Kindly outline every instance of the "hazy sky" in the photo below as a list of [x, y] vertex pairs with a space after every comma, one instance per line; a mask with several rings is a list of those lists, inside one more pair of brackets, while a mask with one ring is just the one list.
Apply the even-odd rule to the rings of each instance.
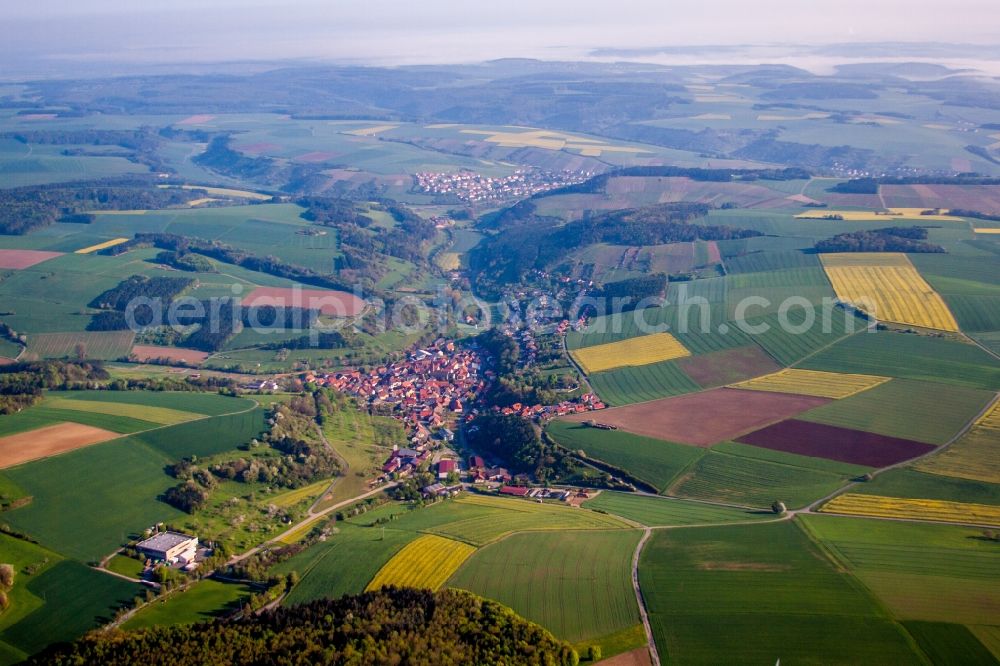
[[1000, 43], [1000, 5], [997, 0], [688, 0], [601, 0], [505, 0], [498, 2], [451, 0], [163, 0], [5, 0], [1, 18], [0, 65], [59, 68], [60, 63], [207, 61], [243, 59], [316, 58], [359, 61], [379, 64], [469, 62], [499, 57], [577, 58], [594, 48], [706, 44], [818, 43], [868, 41], [922, 41]]

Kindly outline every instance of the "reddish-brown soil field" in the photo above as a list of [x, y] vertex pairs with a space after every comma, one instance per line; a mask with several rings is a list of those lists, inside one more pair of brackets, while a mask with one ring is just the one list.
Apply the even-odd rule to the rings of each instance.
[[0, 269], [23, 269], [62, 255], [64, 253], [56, 252], [29, 250], [20, 250], [0, 249]]
[[257, 287], [241, 301], [244, 306], [267, 305], [292, 308], [301, 307], [319, 310], [322, 314], [327, 316], [344, 317], [355, 316], [363, 310], [365, 303], [362, 299], [346, 292], [331, 290], [300, 289], [269, 287]]
[[758, 346], [754, 345], [683, 358], [677, 361], [679, 367], [701, 387], [710, 388], [729, 384], [778, 371], [782, 368]]
[[[617, 426], [624, 431], [664, 440], [698, 446], [708, 446], [738, 437], [772, 423], [778, 422], [827, 403], [829, 399], [795, 395], [759, 392], [725, 388], [608, 409], [600, 412], [600, 422]], [[579, 422], [594, 419], [593, 413], [582, 413], [566, 417], [566, 421]]]
[[0, 438], [0, 470], [26, 462], [58, 454], [120, 437], [120, 434], [94, 427], [75, 423], [62, 423]]
[[986, 213], [1000, 214], [1000, 185], [957, 185], [935, 184], [919, 184], [915, 185], [883, 185], [880, 189], [888, 207], [898, 207], [955, 208], [980, 211]]
[[209, 114], [196, 114], [198, 115], [193, 115], [177, 122], [176, 125], [189, 125], [202, 124], [212, 120], [217, 116]]
[[337, 153], [318, 151], [313, 151], [300, 155], [294, 159], [299, 162], [314, 163], [326, 161], [336, 157]]
[[17, 362], [15, 359], [7, 357], [0, 357], [0, 366], [13, 364]]
[[802, 455], [879, 468], [922, 455], [934, 449], [932, 445], [905, 439], [897, 438], [861, 431], [791, 419], [772, 425], [739, 438], [739, 442], [770, 449]]
[[135, 356], [137, 360], [142, 362], [164, 358], [174, 361], [190, 364], [200, 364], [210, 355], [205, 352], [194, 350], [151, 345], [135, 345], [131, 351], [131, 355]]
[[712, 264], [716, 264], [722, 262], [721, 256], [721, 252], [716, 241], [708, 241], [708, 263]]

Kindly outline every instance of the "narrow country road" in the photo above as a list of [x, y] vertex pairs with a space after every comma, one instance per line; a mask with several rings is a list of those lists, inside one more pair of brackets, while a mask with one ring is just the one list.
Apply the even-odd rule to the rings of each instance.
[[644, 546], [652, 534], [652, 528], [646, 527], [640, 540], [635, 549], [632, 560], [632, 583], [645, 632], [652, 666], [660, 666], [660, 660], [649, 620], [646, 606], [642, 592], [639, 583], [639, 560]]

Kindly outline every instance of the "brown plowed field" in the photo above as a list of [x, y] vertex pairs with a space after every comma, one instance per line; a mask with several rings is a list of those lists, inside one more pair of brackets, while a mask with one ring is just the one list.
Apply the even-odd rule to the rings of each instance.
[[131, 354], [135, 356], [138, 360], [142, 362], [164, 358], [174, 361], [192, 364], [199, 364], [205, 360], [209, 355], [208, 353], [196, 350], [150, 345], [136, 345], [131, 349]]
[[[597, 415], [599, 422], [616, 426], [622, 430], [659, 439], [698, 446], [708, 446], [735, 438], [769, 424], [786, 419], [829, 402], [826, 398], [759, 392], [725, 388], [603, 410]], [[582, 413], [566, 417], [566, 421], [579, 422], [595, 419], [595, 413]]]
[[29, 250], [22, 250], [0, 249], [0, 269], [23, 269], [62, 255], [64, 253], [56, 252]]
[[914, 207], [976, 210], [985, 213], [1000, 214], [1000, 185], [959, 185], [937, 184], [916, 184], [912, 185], [882, 185], [880, 189], [888, 207]]
[[299, 289], [270, 287], [257, 287], [243, 299], [243, 306], [267, 305], [292, 308], [302, 307], [312, 309], [318, 309], [323, 315], [346, 317], [355, 316], [363, 310], [365, 302], [361, 299], [347, 292], [332, 290]]
[[643, 647], [597, 662], [596, 666], [651, 666], [652, 664], [648, 648]]
[[120, 434], [94, 427], [75, 423], [62, 423], [0, 438], [0, 470], [26, 462], [51, 456], [120, 437]]
[[846, 428], [795, 420], [781, 422], [741, 437], [738, 441], [760, 447], [802, 455], [879, 468], [922, 455], [934, 449], [933, 445]]
[[769, 355], [755, 345], [683, 358], [677, 362], [680, 368], [702, 388], [713, 388], [776, 372], [782, 369]]

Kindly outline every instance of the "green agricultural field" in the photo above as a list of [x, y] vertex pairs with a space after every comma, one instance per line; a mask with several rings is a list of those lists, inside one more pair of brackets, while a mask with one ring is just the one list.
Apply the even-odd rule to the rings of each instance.
[[801, 455], [735, 442], [725, 442], [713, 446], [711, 450], [715, 452], [794, 467], [802, 468], [831, 473], [840, 476], [846, 480], [850, 478], [859, 477], [872, 470], [872, 468], [859, 465], [821, 458]]
[[109, 570], [133, 578], [138, 578], [143, 572], [145, 568], [144, 562], [125, 555], [119, 554], [114, 556], [107, 562], [106, 567]]
[[995, 665], [997, 660], [972, 632], [963, 625], [947, 623], [915, 622], [904, 622], [903, 625], [914, 638], [919, 646], [935, 665], [954, 666]]
[[26, 588], [32, 595], [43, 600], [43, 605], [7, 628], [0, 635], [1, 640], [28, 654], [35, 653], [53, 642], [73, 640], [87, 631], [111, 620], [115, 612], [143, 591], [141, 586], [95, 570], [77, 562], [64, 560], [50, 567], [27, 583]]
[[940, 476], [907, 468], [890, 470], [878, 475], [871, 481], [854, 487], [850, 491], [859, 493], [893, 497], [902, 497], [918, 499], [926, 499], [996, 505], [1000, 503], [1000, 484], [974, 480]]
[[887, 376], [938, 382], [994, 391], [1000, 389], [1000, 361], [974, 345], [946, 339], [881, 331], [852, 336], [806, 360], [800, 367], [807, 369]]
[[0, 533], [0, 562], [13, 565], [15, 572], [14, 587], [7, 593], [9, 605], [0, 615], [0, 663], [4, 666], [18, 662], [28, 656], [25, 651], [6, 644], [6, 629], [16, 624], [44, 606], [45, 601], [29, 588], [48, 570], [62, 560], [61, 556], [33, 543]]
[[919, 661], [901, 627], [884, 616], [879, 606], [849, 574], [837, 570], [796, 525], [788, 521], [763, 525], [715, 527], [655, 532], [640, 558], [639, 576], [660, 658], [670, 663], [714, 664], [731, 662], [734, 649], [739, 651], [741, 663], [787, 663], [911, 663]]
[[29, 505], [4, 513], [4, 522], [37, 539], [46, 546], [84, 562], [97, 561], [123, 543], [129, 536], [156, 522], [169, 522], [180, 517], [181, 512], [155, 499], [176, 482], [163, 472], [170, 460], [154, 449], [131, 437], [79, 449], [51, 458], [25, 464], [5, 471], [4, 475], [34, 498]]
[[34, 406], [12, 415], [7, 415], [0, 419], [0, 436], [31, 430], [63, 422], [72, 422], [97, 427], [124, 434], [132, 433], [159, 427], [159, 424], [123, 416], [82, 411], [51, 409], [41, 405]]
[[960, 386], [943, 386], [937, 383], [900, 379], [896, 379], [843, 400], [837, 400], [800, 415], [799, 419], [935, 444], [946, 443], [978, 416], [994, 397], [992, 392]]
[[[821, 266], [762, 272], [746, 273], [727, 276], [729, 287], [727, 294], [727, 314], [734, 319], [742, 312], [744, 317], [776, 313], [783, 307], [788, 311], [794, 303], [795, 309], [801, 310], [806, 304], [819, 305], [826, 299], [833, 299], [835, 294]], [[768, 301], [768, 305], [760, 304], [747, 309], [743, 301], [751, 297]]]
[[596, 393], [607, 403], [613, 405], [622, 405], [653, 400], [697, 391], [700, 387], [682, 371], [676, 360], [640, 366], [625, 367], [595, 374], [587, 378]]
[[458, 520], [427, 529], [426, 531], [478, 546], [487, 544], [511, 533], [523, 531], [554, 530], [572, 531], [577, 530], [596, 530], [628, 527], [626, 523], [616, 518], [595, 512], [583, 511], [560, 505], [532, 503], [526, 500], [470, 495], [453, 500], [456, 504], [483, 507], [489, 511], [484, 515]]
[[924, 277], [937, 289], [939, 285], [940, 278], [946, 278], [963, 281], [970, 283], [985, 283], [996, 286], [1000, 286], [1000, 276], [997, 272], [997, 263], [995, 257], [983, 256], [958, 256], [951, 254], [911, 254], [910, 259]]
[[558, 637], [574, 643], [580, 643], [635, 626], [640, 620], [634, 592], [631, 583], [631, 560], [641, 534], [638, 529], [573, 533], [547, 532], [515, 535], [485, 547], [470, 557], [448, 582], [448, 586], [467, 590], [510, 606], [519, 614], [545, 627]]
[[194, 392], [122, 391], [74, 391], [63, 393], [53, 392], [49, 395], [69, 397], [75, 400], [85, 400], [101, 402], [116, 402], [124, 404], [160, 407], [197, 414], [212, 416], [244, 411], [253, 406], [252, 400], [245, 398], [234, 398], [214, 393]]
[[405, 545], [418, 536], [415, 532], [398, 530], [391, 526], [384, 529], [362, 527], [342, 522], [338, 527], [338, 532], [324, 541], [314, 545], [276, 566], [271, 572], [281, 575], [297, 571], [302, 578], [285, 599], [283, 604], [292, 605], [323, 598], [337, 598], [343, 595], [360, 593], [383, 565]]
[[49, 408], [57, 410], [80, 411], [96, 414], [122, 416], [150, 421], [159, 425], [173, 425], [200, 418], [200, 415], [168, 408], [144, 405], [134, 405], [118, 402], [101, 402], [90, 400], [74, 400], [71, 396], [63, 397], [50, 394], [45, 400], [44, 405]]
[[723, 453], [710, 450], [666, 490], [669, 495], [758, 507], [769, 507], [776, 500], [782, 501], [790, 508], [802, 507], [834, 491], [845, 483], [844, 477], [828, 472]]
[[545, 430], [558, 444], [572, 451], [583, 450], [587, 456], [617, 467], [660, 490], [665, 490], [676, 477], [704, 453], [702, 449], [694, 447], [666, 442], [621, 431], [607, 431], [588, 427], [582, 424], [559, 421], [551, 421]]
[[[784, 251], [761, 251], [729, 257], [725, 262], [727, 270], [730, 274], [735, 274], [767, 272], [801, 268], [821, 268], [817, 254], [810, 254], [796, 250], [786, 250]], [[737, 243], [740, 241], [726, 241], [723, 243]], [[722, 242], [719, 247], [724, 247]]]
[[745, 324], [753, 340], [781, 364], [792, 365], [812, 355], [844, 338], [851, 333], [864, 330], [867, 323], [839, 309], [816, 308], [812, 313], [798, 308], [792, 308], [784, 319], [777, 313], [758, 318], [748, 319]]
[[995, 575], [1000, 563], [1000, 555], [994, 543], [982, 538], [981, 530], [954, 526], [810, 515], [802, 517], [803, 524], [843, 566], [856, 575], [871, 589], [898, 619], [967, 624], [987, 624], [996, 621], [996, 609], [1000, 601], [1000, 582]]
[[751, 511], [677, 499], [608, 491], [602, 491], [599, 495], [583, 504], [585, 508], [602, 511], [631, 520], [647, 526], [676, 526], [716, 524], [774, 518], [770, 512]]
[[[146, 444], [171, 460], [177, 460], [193, 456], [204, 457], [234, 449], [261, 435], [266, 429], [264, 409], [257, 407], [242, 412], [203, 419], [182, 424], [158, 429], [136, 435], [135, 439]], [[234, 405], [243, 406], [233, 401]]]
[[75, 359], [81, 357], [96, 360], [117, 360], [127, 357], [131, 349], [135, 335], [132, 331], [78, 332], [70, 333], [39, 333], [28, 336], [28, 352], [36, 355], [40, 358], [70, 358]]
[[147, 628], [153, 626], [166, 626], [188, 624], [205, 621], [238, 609], [241, 605], [255, 591], [249, 586], [244, 584], [226, 583], [206, 578], [184, 591], [172, 594], [166, 600], [158, 600], [139, 611], [121, 627], [126, 630], [133, 630]]

